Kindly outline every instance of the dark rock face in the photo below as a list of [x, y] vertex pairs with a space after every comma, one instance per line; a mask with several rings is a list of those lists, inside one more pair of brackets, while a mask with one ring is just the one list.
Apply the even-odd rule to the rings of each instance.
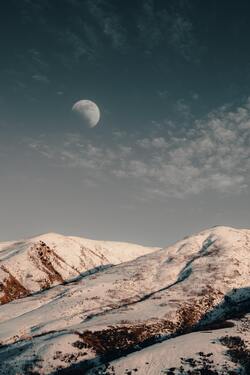
[[1, 266], [2, 271], [6, 272], [6, 276], [0, 284], [0, 291], [2, 295], [0, 298], [0, 304], [4, 304], [12, 301], [26, 296], [29, 294], [29, 290], [28, 290], [22, 286], [20, 282], [13, 276], [9, 270], [8, 270], [3, 266]]

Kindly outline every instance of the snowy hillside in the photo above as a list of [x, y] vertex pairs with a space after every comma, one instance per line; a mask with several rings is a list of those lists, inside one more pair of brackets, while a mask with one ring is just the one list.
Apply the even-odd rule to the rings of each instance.
[[[99, 374], [116, 375], [132, 374], [143, 375], [162, 374], [175, 375], [173, 374], [216, 375], [221, 374], [225, 375], [250, 374], [250, 357], [249, 342], [250, 316], [246, 315], [244, 319], [231, 320], [227, 327], [224, 328], [222, 323], [220, 329], [208, 329], [204, 331], [191, 333], [167, 340], [160, 343], [152, 345], [146, 348], [98, 367]], [[97, 368], [88, 371], [87, 375], [95, 375], [97, 372]]]
[[106, 241], [96, 241], [78, 237], [68, 237], [53, 233], [50, 233], [17, 242], [8, 242], [0, 243], [0, 305], [10, 301], [50, 287], [78, 277], [87, 272], [92, 273], [101, 267], [106, 267], [131, 260], [137, 257], [154, 251], [157, 248], [149, 248], [138, 245], [125, 243]]
[[[154, 251], [148, 249], [148, 253], [136, 259], [100, 271], [90, 275], [82, 275], [65, 284], [61, 284], [32, 295], [5, 304], [0, 307], [0, 373], [17, 374], [78, 374], [135, 374], [175, 374], [186, 373], [205, 374], [205, 372], [184, 372], [204, 367], [208, 374], [228, 374], [238, 368], [246, 369], [250, 362], [249, 347], [247, 342], [250, 338], [249, 330], [250, 294], [249, 280], [250, 270], [250, 230], [240, 230], [224, 227], [215, 227], [185, 239], [167, 248]], [[65, 259], [66, 250], [54, 238], [51, 243], [47, 238], [46, 245], [51, 249], [58, 248], [55, 253], [69, 263], [71, 258]], [[17, 250], [17, 254], [22, 254], [22, 244]], [[0, 254], [4, 255], [5, 249]]]

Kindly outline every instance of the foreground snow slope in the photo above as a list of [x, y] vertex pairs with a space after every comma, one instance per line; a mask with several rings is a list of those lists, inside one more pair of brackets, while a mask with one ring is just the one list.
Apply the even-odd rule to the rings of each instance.
[[[135, 352], [140, 348], [151, 346], [141, 352], [142, 358], [148, 350], [167, 347], [175, 341], [176, 352], [176, 368], [180, 366], [181, 348], [188, 345], [188, 335], [193, 340], [202, 340], [201, 346], [210, 350], [209, 335], [194, 333], [192, 337], [190, 332], [200, 330], [229, 318], [233, 318], [236, 314], [248, 312], [250, 304], [249, 276], [250, 272], [250, 230], [240, 230], [224, 227], [215, 227], [185, 239], [165, 249], [161, 249], [127, 262], [85, 277], [81, 277], [64, 285], [59, 285], [39, 293], [6, 304], [0, 307], [0, 338], [2, 345], [0, 352], [0, 370], [4, 374], [8, 370], [8, 374], [17, 374], [36, 373], [49, 374], [59, 370], [63, 373], [69, 367], [75, 373], [81, 374], [103, 363], [111, 363], [118, 375], [122, 372], [127, 360], [135, 358], [141, 363], [139, 352], [114, 362], [116, 358], [121, 358], [130, 352]], [[150, 374], [159, 374], [159, 369], [152, 360]], [[173, 366], [165, 351], [166, 360], [160, 366]], [[168, 340], [157, 346], [153, 345], [160, 340]], [[159, 351], [161, 357], [165, 349]], [[173, 336], [183, 337], [174, 340]], [[192, 350], [196, 351], [198, 343]], [[231, 333], [236, 336], [236, 330]], [[182, 345], [182, 339], [187, 343]], [[221, 345], [219, 351], [223, 351]]]
[[152, 252], [157, 249], [133, 244], [107, 241], [96, 241], [78, 237], [69, 237], [53, 233], [50, 233], [20, 241], [0, 243], [0, 304], [22, 297], [49, 287], [77, 277], [86, 272], [92, 272], [101, 266], [109, 266], [134, 259], [139, 256]]
[[220, 374], [227, 375], [235, 375], [239, 374], [239, 367], [242, 373], [248, 375], [250, 372], [250, 315], [247, 314], [241, 321], [240, 319], [230, 321], [229, 327], [199, 332], [191, 333], [167, 340], [161, 343], [153, 345], [124, 357], [117, 359], [93, 369], [87, 371], [87, 375], [104, 374], [110, 374], [122, 375], [126, 374], [151, 375], [167, 374], [171, 375], [178, 374], [191, 374], [216, 375]]

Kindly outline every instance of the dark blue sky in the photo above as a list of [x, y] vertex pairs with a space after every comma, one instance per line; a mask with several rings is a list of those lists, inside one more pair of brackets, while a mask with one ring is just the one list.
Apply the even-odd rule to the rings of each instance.
[[[250, 5], [248, 1], [154, 0], [137, 1], [79, 0], [8, 0], [1, 4], [0, 24], [1, 42], [0, 79], [0, 147], [1, 165], [0, 208], [2, 213], [0, 235], [4, 239], [50, 231], [104, 238], [118, 239], [163, 245], [204, 227], [220, 224], [249, 226], [249, 171], [250, 107], [249, 102], [250, 68]], [[87, 129], [72, 115], [71, 106], [79, 99], [91, 99], [97, 103], [101, 111], [101, 123], [94, 129]]]

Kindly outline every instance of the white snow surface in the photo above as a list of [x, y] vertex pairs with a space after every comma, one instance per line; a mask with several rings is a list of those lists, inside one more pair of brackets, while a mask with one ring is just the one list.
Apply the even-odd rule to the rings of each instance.
[[[42, 374], [49, 374], [56, 370], [80, 364], [84, 370], [105, 362], [104, 355], [121, 351], [110, 361], [110, 374], [123, 374], [129, 369], [137, 368], [140, 374], [159, 374], [166, 368], [181, 366], [181, 357], [196, 356], [199, 350], [213, 353], [214, 362], [218, 369], [225, 362], [233, 368], [237, 366], [225, 356], [226, 349], [218, 341], [216, 345], [210, 341], [226, 334], [241, 335], [245, 339], [250, 339], [241, 327], [242, 321], [235, 323], [235, 327], [207, 332], [188, 332], [220, 320], [230, 318], [236, 306], [243, 310], [250, 299], [249, 275], [250, 271], [250, 230], [225, 227], [215, 227], [184, 239], [165, 249], [140, 249], [143, 255], [134, 259], [100, 271], [91, 275], [78, 275], [71, 281], [5, 304], [0, 307], [0, 352], [0, 373], [5, 374], [8, 368], [8, 374], [26, 374], [28, 363], [32, 370]], [[84, 240], [73, 237], [67, 237], [67, 245], [62, 246], [65, 240], [62, 236], [54, 234], [34, 238], [30, 240], [32, 244], [43, 241], [70, 265], [74, 264], [75, 258], [68, 255], [71, 244], [77, 243], [76, 248], [80, 249]], [[15, 253], [14, 248], [20, 256], [27, 253], [27, 242], [8, 246], [10, 250], [2, 249], [0, 253], [3, 261], [8, 261], [6, 255]], [[125, 252], [126, 244], [105, 243], [105, 258], [109, 254]], [[148, 338], [150, 346], [138, 352], [138, 347], [143, 347]], [[85, 240], [85, 248], [90, 248], [93, 241]], [[134, 352], [125, 358], [126, 348]], [[68, 280], [74, 277], [64, 273]], [[159, 338], [165, 341], [155, 344]], [[113, 254], [112, 263], [115, 264], [115, 258]]]
[[[107, 366], [100, 366], [98, 369], [100, 374], [108, 374], [123, 375], [128, 373], [142, 375], [152, 375], [167, 374], [172, 368], [172, 374], [192, 374], [193, 366], [190, 366], [189, 360], [192, 359], [197, 362], [195, 371], [203, 369], [203, 372], [193, 372], [193, 374], [205, 374], [210, 375], [211, 373], [204, 371], [204, 364], [209, 364], [212, 370], [216, 370], [218, 374], [228, 375], [229, 370], [235, 370], [235, 374], [238, 374], [237, 366], [226, 354], [227, 348], [220, 343], [220, 338], [227, 336], [232, 337], [240, 337], [245, 343], [250, 339], [249, 329], [250, 325], [249, 323], [247, 329], [242, 329], [242, 322], [238, 321], [232, 321], [234, 327], [223, 329], [213, 330], [209, 330], [202, 332], [197, 332], [184, 335], [174, 338], [165, 341], [135, 352], [129, 355], [110, 362]], [[96, 375], [96, 368], [87, 371], [87, 375]], [[245, 318], [250, 323], [250, 315]], [[249, 350], [250, 346], [247, 342], [247, 347]]]
[[[20, 241], [0, 243], [0, 282], [4, 282], [4, 280], [9, 278], [10, 274], [27, 290], [27, 294], [33, 293], [68, 280], [78, 277], [86, 272], [94, 272], [98, 267], [114, 265], [134, 259], [140, 256], [156, 250], [158, 248], [146, 247], [129, 243], [106, 241], [97, 241], [79, 237], [67, 236], [54, 233], [49, 233]], [[45, 244], [44, 249], [41, 256], [41, 244]], [[47, 267], [48, 260], [50, 263]]]

